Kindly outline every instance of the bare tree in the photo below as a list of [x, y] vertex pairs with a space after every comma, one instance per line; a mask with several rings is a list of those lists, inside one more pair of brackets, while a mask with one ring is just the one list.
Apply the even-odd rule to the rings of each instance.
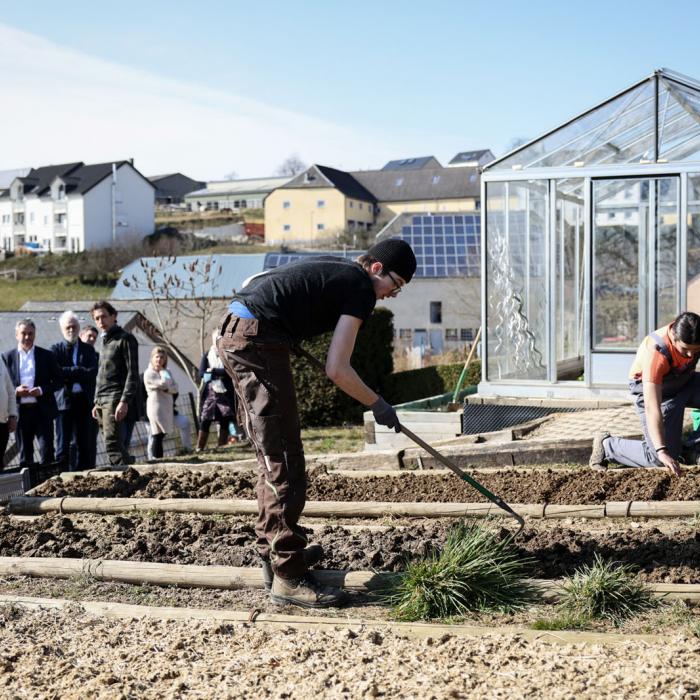
[[207, 325], [220, 301], [213, 297], [207, 288], [223, 273], [221, 265], [214, 265], [211, 255], [205, 258], [179, 264], [175, 256], [161, 257], [152, 262], [140, 258], [143, 276], [132, 275], [130, 279], [124, 279], [123, 284], [130, 288], [148, 293], [153, 313], [152, 320], [162, 337], [164, 344], [170, 349], [197, 389], [197, 376], [191, 365], [174, 342], [174, 333], [184, 325], [198, 335], [202, 354], [210, 344]]
[[292, 177], [306, 170], [308, 166], [303, 162], [297, 154], [292, 154], [282, 162], [275, 172], [276, 175]]
[[529, 142], [532, 139], [523, 136], [519, 136], [511, 139], [508, 144], [506, 148], [506, 154], [512, 151]]

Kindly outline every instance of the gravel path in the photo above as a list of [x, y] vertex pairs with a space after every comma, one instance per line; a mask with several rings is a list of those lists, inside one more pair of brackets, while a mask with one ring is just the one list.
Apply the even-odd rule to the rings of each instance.
[[0, 608], [0, 695], [7, 698], [31, 697], [35, 700], [93, 698], [321, 698], [536, 698], [697, 698], [700, 691], [700, 639], [689, 637], [665, 638], [654, 644], [629, 641], [614, 646], [556, 645], [541, 641], [530, 643], [516, 636], [474, 638], [406, 639], [395, 633], [365, 629], [359, 632], [271, 631], [248, 626], [194, 621], [110, 620], [88, 616], [76, 605], [74, 610], [29, 612], [7, 606]]

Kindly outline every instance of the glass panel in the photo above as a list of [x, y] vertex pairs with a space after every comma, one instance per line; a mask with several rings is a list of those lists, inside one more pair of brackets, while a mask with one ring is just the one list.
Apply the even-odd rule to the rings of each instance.
[[693, 174], [688, 176], [687, 209], [687, 310], [700, 314], [700, 174]]
[[655, 180], [656, 186], [656, 318], [655, 328], [671, 322], [679, 312], [678, 277], [678, 232], [679, 210], [679, 193], [678, 178], [662, 178]]
[[576, 380], [582, 375], [584, 367], [583, 357], [584, 353], [584, 220], [583, 179], [569, 180], [556, 181], [556, 220], [555, 297], [555, 343], [558, 380]]
[[554, 131], [494, 166], [492, 170], [581, 164], [622, 163], [637, 162], [641, 159], [653, 159], [655, 99], [654, 81], [649, 80]]
[[547, 296], [545, 269], [548, 199], [548, 182], [528, 182], [487, 183], [486, 241], [487, 246], [487, 376], [489, 380], [515, 379], [545, 380], [547, 375], [546, 358], [546, 326]]
[[636, 179], [593, 181], [593, 349], [635, 349], [647, 333], [646, 320], [647, 256], [649, 209], [649, 181]]
[[700, 159], [700, 93], [673, 81], [661, 78], [660, 85], [659, 114], [659, 157], [669, 161], [694, 160]]

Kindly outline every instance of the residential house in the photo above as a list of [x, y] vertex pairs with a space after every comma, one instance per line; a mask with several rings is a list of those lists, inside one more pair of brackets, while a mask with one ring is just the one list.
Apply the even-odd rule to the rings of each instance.
[[154, 224], [154, 187], [133, 165], [132, 160], [89, 165], [79, 162], [33, 168], [25, 175], [16, 176], [7, 187], [0, 192], [0, 245], [6, 252], [19, 250], [26, 244], [55, 252], [74, 252], [110, 246], [129, 240], [138, 239], [153, 232]]
[[367, 232], [375, 222], [376, 197], [349, 173], [322, 165], [313, 165], [268, 195], [265, 202], [265, 234], [267, 243], [272, 244], [283, 242], [305, 242], [323, 241], [335, 238], [339, 233], [347, 230], [351, 232]]
[[266, 241], [270, 244], [316, 244], [337, 241], [340, 234], [349, 234], [356, 241], [369, 231], [377, 231], [398, 215], [405, 213], [472, 212], [478, 210], [480, 198], [480, 165], [476, 163], [457, 168], [443, 166], [432, 156], [389, 161], [382, 169], [348, 172], [316, 164], [272, 192], [265, 200]]
[[448, 162], [448, 167], [479, 167], [483, 168], [495, 159], [495, 157], [489, 148], [480, 150], [462, 151], [455, 156]]
[[272, 177], [208, 182], [203, 188], [187, 193], [184, 197], [184, 201], [190, 211], [219, 211], [224, 210], [239, 211], [247, 209], [263, 209], [265, 197], [276, 188], [284, 185], [291, 179], [287, 176], [282, 177]]
[[389, 161], [383, 166], [382, 170], [401, 171], [428, 168], [438, 168], [442, 166], [434, 156], [425, 156], [423, 157], [413, 157]]
[[179, 172], [153, 176], [149, 176], [149, 181], [155, 186], [155, 200], [157, 206], [163, 206], [183, 204], [185, 195], [195, 191], [206, 187], [206, 182], [195, 180]]

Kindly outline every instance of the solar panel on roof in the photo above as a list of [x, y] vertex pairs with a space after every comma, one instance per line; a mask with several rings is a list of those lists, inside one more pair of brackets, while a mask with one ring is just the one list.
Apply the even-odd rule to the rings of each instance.
[[480, 214], [438, 214], [436, 215], [412, 215], [407, 217], [401, 227], [397, 237], [406, 241], [412, 246], [417, 258], [416, 277], [473, 276], [480, 276]]

